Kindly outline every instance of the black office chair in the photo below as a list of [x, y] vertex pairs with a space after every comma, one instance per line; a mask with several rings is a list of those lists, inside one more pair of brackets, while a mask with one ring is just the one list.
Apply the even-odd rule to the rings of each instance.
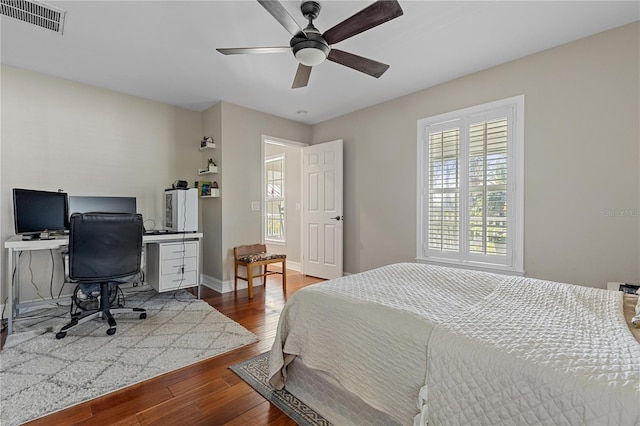
[[[71, 322], [63, 327], [56, 335], [57, 340], [64, 338], [68, 330], [97, 317], [107, 320], [109, 327], [106, 334], [113, 335], [116, 331], [116, 322], [112, 314], [127, 312], [138, 312], [141, 320], [146, 318], [146, 310], [141, 308], [125, 308], [123, 299], [118, 296], [121, 292], [118, 285], [135, 279], [140, 275], [141, 265], [143, 229], [143, 220], [141, 214], [107, 213], [73, 213], [70, 219], [70, 226], [68, 260], [68, 270], [69, 282], [77, 285], [72, 301]], [[96, 306], [91, 309], [73, 312], [73, 306], [82, 306], [87, 296], [95, 293]], [[85, 296], [82, 301], [78, 298], [79, 294]]]

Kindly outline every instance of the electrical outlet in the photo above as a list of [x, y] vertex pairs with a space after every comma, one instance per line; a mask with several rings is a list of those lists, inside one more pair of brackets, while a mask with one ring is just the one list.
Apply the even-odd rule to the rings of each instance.
[[251, 202], [251, 210], [254, 211], [259, 211], [260, 209], [260, 202], [256, 201], [252, 201], [254, 202]]
[[300, 211], [301, 209], [301, 205], [300, 203], [296, 203], [295, 206], [296, 211]]

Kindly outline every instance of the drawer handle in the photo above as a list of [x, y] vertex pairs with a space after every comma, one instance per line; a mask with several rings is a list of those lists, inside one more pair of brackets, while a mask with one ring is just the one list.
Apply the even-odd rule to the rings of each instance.
[[177, 253], [175, 254], [180, 253], [185, 253], [185, 251], [183, 250], [179, 251], [174, 251], [171, 253]]

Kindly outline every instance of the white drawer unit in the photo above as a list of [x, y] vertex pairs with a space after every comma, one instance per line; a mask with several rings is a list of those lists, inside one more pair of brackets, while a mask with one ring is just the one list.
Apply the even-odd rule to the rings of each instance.
[[185, 242], [156, 243], [147, 245], [147, 279], [149, 284], [158, 292], [162, 292], [197, 286], [199, 285], [198, 269], [199, 261], [199, 241], [183, 241]]

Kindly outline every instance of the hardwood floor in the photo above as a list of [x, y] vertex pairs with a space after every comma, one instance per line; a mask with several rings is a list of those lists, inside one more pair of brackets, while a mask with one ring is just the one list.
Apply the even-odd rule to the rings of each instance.
[[296, 425], [293, 421], [228, 369], [229, 366], [269, 350], [273, 342], [280, 312], [288, 297], [299, 289], [323, 280], [305, 276], [289, 270], [287, 274], [287, 293], [283, 294], [280, 276], [269, 276], [265, 292], [262, 286], [254, 288], [254, 300], [248, 300], [247, 289], [238, 291], [237, 297], [234, 293], [219, 294], [207, 288], [202, 287], [202, 298], [214, 307], [258, 336], [261, 341], [163, 375], [33, 421], [27, 425], [234, 425]]

